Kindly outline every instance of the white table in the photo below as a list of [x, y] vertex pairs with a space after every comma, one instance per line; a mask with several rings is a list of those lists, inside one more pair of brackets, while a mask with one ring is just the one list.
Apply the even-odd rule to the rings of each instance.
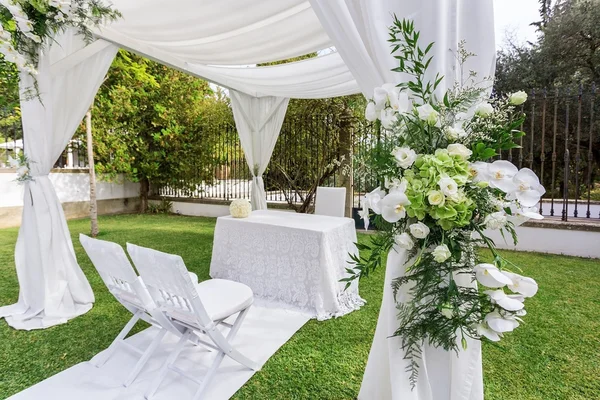
[[304, 311], [321, 320], [344, 315], [361, 307], [365, 303], [358, 293], [358, 281], [354, 282], [351, 287], [344, 291], [345, 284], [339, 281], [346, 276], [350, 252], [356, 255], [356, 231], [353, 219], [266, 210], [252, 212], [248, 218], [221, 217], [217, 219], [215, 231], [210, 274], [212, 278], [228, 279], [241, 282], [251, 287], [260, 304], [269, 304], [280, 307]]

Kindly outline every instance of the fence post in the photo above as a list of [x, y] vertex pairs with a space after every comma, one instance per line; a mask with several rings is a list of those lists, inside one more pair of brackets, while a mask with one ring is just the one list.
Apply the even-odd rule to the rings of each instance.
[[570, 91], [571, 90], [567, 89], [566, 98], [566, 110], [565, 133], [565, 139], [564, 166], [563, 170], [564, 174], [563, 187], [563, 199], [562, 220], [567, 222], [568, 218], [568, 205], [569, 195], [568, 191], [569, 185], [569, 165], [570, 161], [569, 146], [569, 122], [570, 100]]

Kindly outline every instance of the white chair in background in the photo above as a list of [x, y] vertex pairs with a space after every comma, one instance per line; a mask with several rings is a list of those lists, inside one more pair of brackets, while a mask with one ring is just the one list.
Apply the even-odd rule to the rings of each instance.
[[[204, 391], [210, 383], [223, 359], [226, 355], [244, 366], [256, 371], [260, 369], [259, 365], [242, 354], [232, 346], [231, 342], [238, 331], [254, 299], [252, 291], [248, 286], [237, 282], [219, 279], [212, 279], [196, 284], [191, 280], [181, 257], [134, 245], [127, 243], [127, 250], [140, 274], [158, 310], [174, 323], [183, 328], [183, 333], [175, 348], [168, 357], [146, 394], [147, 399], [152, 397], [170, 370], [182, 375], [198, 384], [199, 388], [193, 399], [200, 399]], [[188, 340], [217, 350], [216, 356], [210, 368], [202, 380], [175, 366], [175, 361]], [[218, 329], [219, 324], [230, 330], [226, 336]], [[225, 321], [226, 319], [237, 314], [233, 325]], [[202, 338], [202, 334], [206, 335], [210, 342]]]
[[337, 217], [345, 217], [346, 188], [322, 187], [317, 188], [315, 203], [315, 215], [321, 215]]
[[[91, 238], [80, 233], [80, 242], [94, 265], [111, 294], [128, 310], [133, 314], [133, 316], [106, 350], [102, 359], [94, 365], [99, 368], [104, 365], [116, 351], [117, 347], [121, 345], [129, 348], [141, 356], [133, 370], [125, 381], [123, 386], [128, 386], [133, 382], [159, 345], [167, 330], [181, 336], [182, 329], [174, 325], [160, 313], [153, 315], [152, 311], [154, 304], [142, 280], [137, 276], [122, 247], [115, 243]], [[140, 319], [159, 328], [160, 329], [144, 352], [124, 340], [127, 335]]]

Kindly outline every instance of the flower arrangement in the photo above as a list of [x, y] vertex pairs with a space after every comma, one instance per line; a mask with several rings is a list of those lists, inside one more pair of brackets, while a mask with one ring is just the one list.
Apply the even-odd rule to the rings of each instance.
[[30, 173], [30, 162], [28, 158], [24, 153], [19, 153], [16, 158], [9, 156], [8, 161], [11, 168], [15, 168], [16, 170], [17, 177], [16, 181], [21, 184], [30, 181], [34, 180]]
[[[429, 54], [433, 43], [424, 49], [419, 46], [419, 35], [412, 22], [395, 18], [394, 25], [390, 28], [392, 53], [400, 65], [393, 70], [411, 77], [410, 81], [376, 88], [365, 112], [367, 120], [377, 120], [393, 150], [380, 144], [365, 162], [377, 173], [380, 186], [365, 196], [361, 213], [366, 225], [372, 215], [379, 231], [370, 245], [359, 244], [359, 248], [370, 252], [365, 257], [354, 256], [347, 282], [367, 275], [381, 264], [383, 256], [393, 249], [406, 249], [409, 261], [405, 275], [393, 280], [393, 290], [397, 302], [399, 326], [394, 335], [401, 338], [402, 348], [409, 363], [410, 381], [414, 388], [418, 374], [420, 357], [424, 343], [455, 352], [467, 347], [467, 338], [496, 340], [518, 327], [525, 313], [524, 300], [536, 294], [538, 287], [534, 279], [519, 275], [520, 269], [496, 251], [493, 241], [485, 235], [484, 229], [499, 229], [517, 240], [514, 227], [531, 218], [541, 219], [535, 208], [545, 191], [534, 172], [526, 168], [519, 170], [508, 161], [491, 159], [500, 151], [518, 147], [515, 140], [525, 134], [518, 129], [525, 117], [518, 107], [528, 99], [524, 92], [486, 100], [486, 79], [479, 80], [472, 71], [438, 100], [435, 94], [443, 78], [437, 75], [434, 82], [426, 82], [425, 75], [432, 58]], [[476, 250], [478, 245], [487, 245], [494, 257], [492, 263], [482, 263]], [[457, 56], [461, 69], [471, 55], [460, 42]], [[484, 288], [479, 290], [475, 282]]]
[[93, 38], [89, 26], [97, 26], [106, 21], [111, 21], [120, 17], [119, 12], [113, 9], [111, 5], [105, 4], [103, 0], [0, 0], [0, 52], [3, 56], [0, 62], [7, 62], [15, 64], [19, 71], [35, 76], [37, 75], [37, 66], [40, 52], [44, 46], [49, 45], [55, 35], [69, 28], [74, 28], [89, 41]]
[[229, 209], [230, 209], [230, 214], [235, 218], [247, 218], [250, 214], [252, 210], [251, 204], [248, 200], [242, 199], [236, 199], [231, 202]]

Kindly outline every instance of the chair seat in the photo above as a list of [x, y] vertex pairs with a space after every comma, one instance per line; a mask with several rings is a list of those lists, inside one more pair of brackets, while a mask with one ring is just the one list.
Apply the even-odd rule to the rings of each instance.
[[253, 303], [253, 293], [250, 287], [238, 282], [221, 279], [210, 279], [197, 284], [197, 291], [208, 315], [214, 321], [221, 320], [247, 308]]

